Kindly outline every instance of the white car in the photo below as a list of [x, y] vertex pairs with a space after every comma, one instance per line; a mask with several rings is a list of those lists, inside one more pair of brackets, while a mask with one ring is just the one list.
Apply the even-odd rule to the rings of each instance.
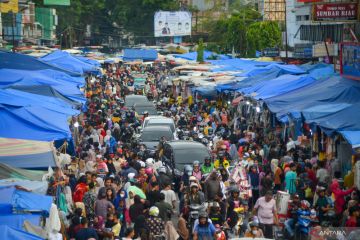
[[150, 116], [145, 118], [142, 127], [142, 129], [144, 129], [149, 126], [169, 126], [169, 127], [174, 135], [174, 139], [177, 140], [178, 140], [178, 138], [175, 123], [173, 119], [171, 118], [166, 117], [162, 116]]

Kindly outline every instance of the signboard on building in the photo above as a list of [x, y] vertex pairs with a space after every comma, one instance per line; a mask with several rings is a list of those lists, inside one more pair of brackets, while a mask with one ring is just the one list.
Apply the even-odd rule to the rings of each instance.
[[155, 13], [154, 18], [154, 33], [155, 37], [176, 36], [182, 36], [191, 35], [191, 23], [192, 17], [190, 12], [184, 11], [178, 11], [174, 12], [166, 11], [160, 11]]
[[267, 57], [276, 57], [280, 56], [280, 52], [278, 48], [265, 48], [262, 52], [262, 56]]
[[338, 44], [330, 43], [326, 43], [326, 45], [325, 47], [325, 43], [321, 43], [313, 45], [313, 57], [325, 57], [329, 55], [330, 56], [338, 56]]
[[53, 5], [66, 6], [70, 6], [70, 0], [44, 0], [44, 5]]
[[344, 76], [351, 79], [360, 80], [360, 43], [341, 43], [340, 60], [340, 73]]
[[1, 13], [10, 13], [8, 12], [17, 13], [18, 11], [18, 0], [8, 0], [7, 2], [5, 1], [0, 3], [0, 9]]
[[357, 21], [359, 17], [359, 7], [358, 3], [327, 3], [325, 4], [314, 4], [313, 7], [313, 20], [316, 21]]
[[295, 44], [294, 48], [293, 57], [296, 58], [311, 58], [313, 57], [312, 48], [312, 44]]

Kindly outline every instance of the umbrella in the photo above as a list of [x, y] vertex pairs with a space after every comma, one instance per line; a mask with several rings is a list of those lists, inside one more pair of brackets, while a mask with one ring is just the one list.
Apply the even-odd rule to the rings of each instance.
[[139, 188], [135, 186], [130, 186], [127, 191], [128, 196], [129, 194], [129, 192], [133, 192], [135, 194], [133, 195], [138, 195], [140, 198], [145, 199], [146, 199], [146, 196], [143, 191]]

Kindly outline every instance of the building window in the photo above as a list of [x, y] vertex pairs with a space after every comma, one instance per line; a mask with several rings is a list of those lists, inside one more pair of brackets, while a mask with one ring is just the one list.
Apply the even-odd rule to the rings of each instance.
[[305, 15], [304, 17], [306, 22], [307, 21], [311, 18], [310, 17], [309, 15]]
[[301, 19], [302, 21], [301, 16], [296, 16], [296, 21], [301, 21]]

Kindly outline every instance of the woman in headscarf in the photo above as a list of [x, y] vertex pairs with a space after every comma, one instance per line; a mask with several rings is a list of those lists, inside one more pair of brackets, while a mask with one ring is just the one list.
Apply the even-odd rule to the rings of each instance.
[[350, 189], [346, 190], [342, 190], [337, 180], [335, 178], [330, 186], [330, 188], [331, 190], [334, 195], [335, 199], [335, 211], [337, 215], [341, 216], [342, 212], [343, 212], [345, 203], [346, 203], [344, 197], [352, 193], [355, 189], [354, 187]]
[[78, 184], [76, 185], [75, 190], [73, 195], [73, 199], [74, 203], [78, 202], [82, 202], [83, 200], [84, 194], [88, 191], [87, 180], [85, 175], [82, 175], [78, 181]]

